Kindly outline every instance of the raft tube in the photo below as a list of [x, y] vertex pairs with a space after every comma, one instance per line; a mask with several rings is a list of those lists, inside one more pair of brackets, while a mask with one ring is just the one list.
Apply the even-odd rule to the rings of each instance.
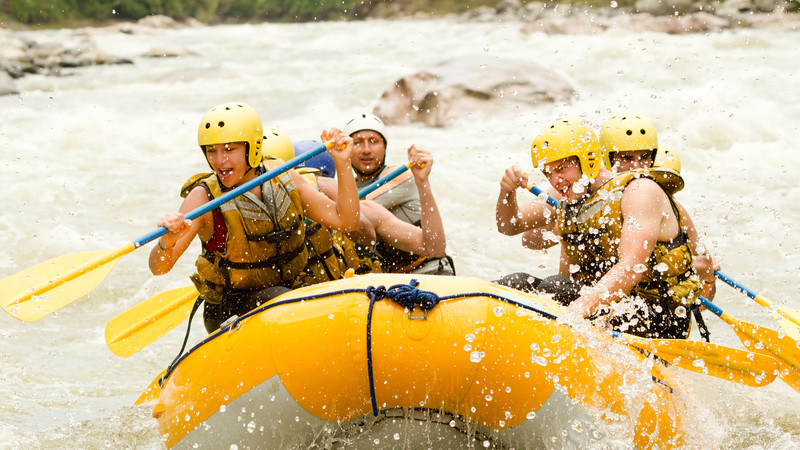
[[184, 354], [155, 380], [136, 403], [155, 401], [153, 412], [168, 448], [315, 448], [388, 446], [398, 448], [533, 448], [575, 446], [595, 442], [609, 434], [626, 446], [670, 448], [682, 446], [686, 439], [680, 413], [686, 409], [659, 364], [612, 340], [605, 331], [590, 326], [580, 331], [556, 320], [565, 310], [547, 298], [523, 293], [476, 278], [374, 273], [302, 288], [277, 297], [214, 333]]

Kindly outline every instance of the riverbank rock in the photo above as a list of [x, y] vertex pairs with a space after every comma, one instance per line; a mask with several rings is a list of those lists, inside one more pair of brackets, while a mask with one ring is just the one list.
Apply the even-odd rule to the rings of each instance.
[[59, 42], [37, 42], [32, 40], [21, 38], [10, 33], [0, 33], [0, 71], [4, 72], [13, 78], [20, 78], [27, 74], [62, 75], [65, 68], [74, 68], [95, 65], [122, 64], [132, 64], [131, 60], [114, 56], [97, 49], [91, 40], [81, 40], [67, 46]]
[[414, 74], [401, 78], [385, 91], [373, 112], [390, 124], [421, 122], [431, 126], [444, 127], [457, 120], [476, 115], [494, 116], [500, 114], [518, 114], [520, 108], [535, 108], [544, 103], [569, 101], [574, 95], [574, 88], [562, 77], [545, 68], [533, 63], [507, 60], [485, 56], [472, 56], [448, 60]]
[[15, 82], [11, 76], [7, 72], [0, 71], [0, 96], [14, 94], [18, 94], [19, 92], [16, 88]]

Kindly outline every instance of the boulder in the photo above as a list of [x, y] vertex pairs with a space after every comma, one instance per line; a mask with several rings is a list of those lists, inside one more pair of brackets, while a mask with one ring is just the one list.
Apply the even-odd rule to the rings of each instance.
[[15, 83], [13, 79], [9, 74], [4, 71], [0, 71], [0, 96], [5, 95], [18, 94], [19, 92], [16, 88]]
[[503, 59], [480, 55], [457, 58], [445, 61], [418, 73], [401, 78], [384, 92], [373, 112], [390, 124], [421, 122], [431, 126], [444, 127], [457, 120], [478, 115], [495, 116], [502, 114], [518, 114], [521, 109], [535, 108], [543, 103], [568, 102], [574, 95], [574, 88], [561, 76], [535, 63]]

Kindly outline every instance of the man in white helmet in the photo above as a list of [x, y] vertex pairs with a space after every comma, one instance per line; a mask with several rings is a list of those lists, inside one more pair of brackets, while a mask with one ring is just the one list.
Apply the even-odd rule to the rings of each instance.
[[[404, 245], [391, 233], [387, 233], [390, 222], [385, 215], [387, 210], [398, 219], [430, 233], [430, 221], [423, 217], [420, 196], [420, 185], [423, 186], [426, 203], [435, 203], [427, 178], [419, 180], [417, 175], [429, 173], [418, 168], [406, 172], [369, 194], [361, 206], [363, 213], [362, 218], [371, 222], [377, 232], [375, 250], [380, 259], [384, 272], [415, 273], [445, 275], [456, 275], [452, 260], [449, 256], [438, 254], [431, 256], [422, 255], [406, 250], [410, 247]], [[387, 143], [385, 126], [381, 119], [370, 113], [360, 113], [346, 123], [343, 132], [353, 138], [354, 144], [351, 156], [351, 164], [356, 177], [356, 183], [359, 190], [368, 186], [397, 167], [385, 165]], [[408, 150], [409, 158], [419, 153], [430, 157], [429, 153], [413, 145]], [[319, 188], [328, 195], [335, 195], [329, 188], [333, 187], [332, 183], [322, 183]], [[367, 235], [362, 242], [370, 240]], [[444, 240], [442, 229], [440, 239]]]

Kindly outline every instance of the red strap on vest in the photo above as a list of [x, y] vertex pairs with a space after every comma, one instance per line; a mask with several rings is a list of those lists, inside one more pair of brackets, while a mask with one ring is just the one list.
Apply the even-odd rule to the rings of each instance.
[[227, 227], [223, 215], [219, 208], [215, 208], [212, 213], [214, 228], [214, 233], [211, 239], [207, 242], [203, 244], [204, 249], [210, 252], [224, 252], [226, 244], [227, 232]]

